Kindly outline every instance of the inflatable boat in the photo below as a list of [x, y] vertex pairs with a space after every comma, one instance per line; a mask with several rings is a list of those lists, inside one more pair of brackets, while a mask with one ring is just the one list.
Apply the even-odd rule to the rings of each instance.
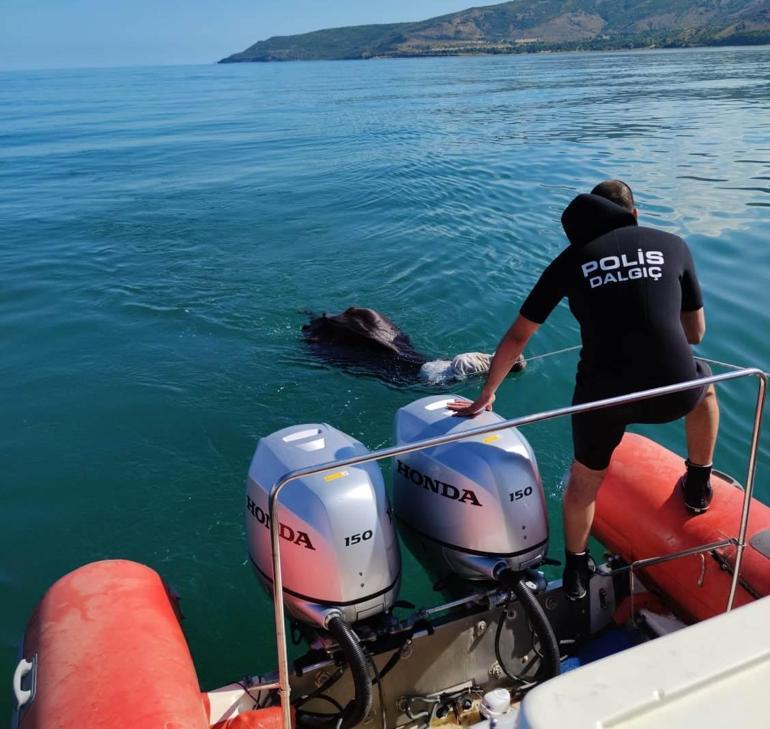
[[[731, 726], [765, 726], [766, 714], [756, 711], [770, 667], [770, 509], [752, 497], [766, 380], [762, 371], [751, 369], [599, 402], [507, 420], [489, 411], [471, 420], [455, 417], [446, 407], [454, 395], [422, 398], [400, 409], [394, 419], [394, 446], [375, 452], [328, 424], [301, 424], [261, 438], [250, 466], [245, 497], [248, 551], [257, 577], [274, 596], [278, 671], [202, 692], [184, 635], [175, 597], [160, 575], [147, 566], [119, 560], [90, 563], [61, 578], [47, 591], [28, 622], [13, 680], [16, 729], [155, 729], [320, 727], [345, 729], [362, 724], [383, 727], [473, 726], [478, 727], [674, 727], [695, 719], [704, 728], [726, 712], [716, 697], [740, 696], [740, 705], [730, 703]], [[519, 427], [530, 423], [708, 383], [750, 376], [758, 378], [759, 392], [745, 488], [726, 475], [713, 476], [714, 498], [708, 513], [691, 516], [674, 487], [682, 471], [682, 457], [639, 435], [627, 434], [615, 454], [599, 493], [594, 533], [609, 555], [591, 580], [588, 597], [575, 603], [566, 599], [559, 580], [548, 583], [540, 569], [547, 561], [548, 519], [536, 456]], [[436, 580], [437, 604], [420, 610], [400, 600], [400, 537]], [[285, 611], [309, 648], [299, 659], [287, 661]], [[391, 459], [391, 482], [388, 488], [377, 461]]]

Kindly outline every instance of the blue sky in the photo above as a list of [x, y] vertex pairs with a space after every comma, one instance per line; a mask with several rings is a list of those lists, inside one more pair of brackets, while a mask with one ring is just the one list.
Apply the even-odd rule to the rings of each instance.
[[210, 63], [270, 36], [292, 34], [336, 26], [419, 20], [477, 5], [493, 4], [469, 0], [389, 0], [379, 3], [368, 0], [179, 0], [1, 0], [0, 5], [0, 69], [18, 69]]

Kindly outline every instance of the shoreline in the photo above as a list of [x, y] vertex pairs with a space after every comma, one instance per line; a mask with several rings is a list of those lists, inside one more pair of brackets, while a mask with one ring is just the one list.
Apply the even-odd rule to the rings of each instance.
[[638, 45], [601, 48], [546, 48], [534, 50], [517, 50], [501, 51], [464, 49], [455, 51], [449, 50], [407, 53], [392, 53], [365, 55], [350, 57], [286, 58], [234, 58], [230, 56], [214, 62], [214, 65], [224, 65], [246, 63], [283, 63], [298, 62], [343, 61], [394, 60], [421, 58], [480, 57], [538, 55], [552, 55], [574, 53], [609, 53], [639, 51], [670, 51], [699, 49], [752, 48], [770, 47], [770, 39], [759, 43], [718, 43], [662, 45]]

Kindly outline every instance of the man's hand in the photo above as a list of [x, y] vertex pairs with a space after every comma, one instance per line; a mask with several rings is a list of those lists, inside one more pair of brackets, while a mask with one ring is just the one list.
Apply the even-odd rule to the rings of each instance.
[[518, 361], [521, 354], [528, 341], [540, 325], [519, 315], [501, 340], [492, 359], [486, 381], [480, 395], [474, 402], [462, 401], [454, 401], [446, 406], [458, 416], [474, 416], [485, 410], [491, 410], [495, 399], [495, 392], [506, 376]]
[[495, 394], [486, 394], [484, 392], [473, 402], [466, 400], [457, 400], [447, 404], [447, 408], [452, 411], [458, 416], [471, 417], [477, 415], [485, 410], [491, 410], [495, 399]]

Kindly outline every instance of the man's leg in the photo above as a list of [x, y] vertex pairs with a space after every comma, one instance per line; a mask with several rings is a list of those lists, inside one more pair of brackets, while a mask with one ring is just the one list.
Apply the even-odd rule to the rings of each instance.
[[568, 598], [574, 600], [582, 599], [587, 593], [588, 582], [594, 567], [587, 550], [587, 543], [594, 517], [596, 496], [607, 469], [593, 470], [574, 460], [572, 464], [563, 498], [563, 509], [566, 555], [566, 561], [563, 579], [563, 587]]
[[688, 458], [692, 463], [702, 465], [710, 465], [713, 461], [713, 457], [719, 425], [719, 409], [714, 386], [710, 384], [704, 397], [700, 402], [685, 418], [685, 427], [687, 443]]
[[[586, 547], [594, 517], [596, 496], [608, 468], [613, 451], [621, 441], [625, 428], [625, 419], [621, 413], [613, 409], [586, 413], [572, 417], [572, 429], [574, 456], [563, 495], [563, 509], [566, 561], [563, 576], [563, 586], [566, 596], [574, 601], [586, 596], [589, 579], [595, 568]], [[588, 401], [591, 397], [583, 397], [582, 401]], [[581, 401], [576, 395], [575, 401]]]
[[707, 510], [712, 498], [710, 479], [713, 458], [719, 423], [719, 408], [714, 388], [711, 384], [702, 400], [685, 418], [685, 426], [688, 456], [686, 463], [688, 473], [679, 481], [684, 491], [685, 505], [691, 512], [698, 514]]
[[580, 553], [585, 551], [594, 517], [596, 494], [608, 469], [596, 470], [590, 469], [574, 459], [571, 467], [566, 488], [563, 497], [563, 509], [565, 540], [566, 551], [573, 553]]

